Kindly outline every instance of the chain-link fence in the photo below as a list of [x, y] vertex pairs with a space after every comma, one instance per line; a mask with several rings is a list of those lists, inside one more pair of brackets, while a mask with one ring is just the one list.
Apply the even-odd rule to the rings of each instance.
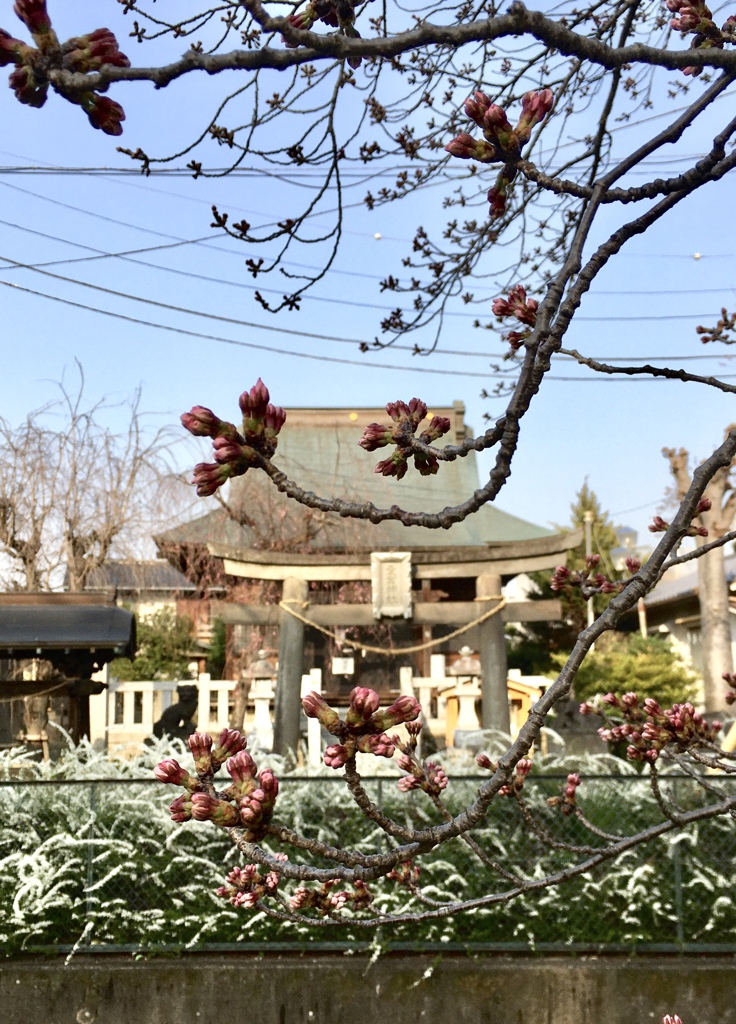
[[[730, 896], [736, 865], [736, 824], [731, 816], [716, 817], [627, 851], [616, 859], [561, 884], [459, 915], [383, 927], [378, 933], [355, 924], [334, 926], [328, 921], [282, 922], [258, 911], [238, 910], [214, 893], [239, 856], [228, 837], [209, 823], [174, 824], [167, 807], [178, 791], [149, 780], [0, 781], [0, 943], [10, 953], [42, 949], [119, 950], [340, 948], [375, 943], [403, 949], [637, 949], [736, 951], [736, 909]], [[524, 792], [541, 828], [549, 831], [554, 844], [543, 843], [511, 799], [496, 799], [485, 822], [471, 834], [497, 868], [485, 866], [464, 842], [455, 839], [420, 860], [420, 882], [428, 898], [440, 903], [514, 889], [513, 877], [537, 879], [586, 860], [586, 853], [567, 851], [558, 842], [597, 847], [606, 842], [573, 816], [564, 816], [546, 800], [560, 792], [565, 776], [529, 776]], [[372, 854], [389, 848], [385, 833], [361, 816], [338, 776], [282, 778], [277, 819], [305, 835]], [[578, 800], [590, 822], [602, 832], [626, 836], [664, 820], [645, 778], [622, 776], [585, 776]], [[439, 822], [438, 813], [422, 793], [399, 793], [395, 779], [383, 777], [364, 780], [372, 799], [394, 819], [417, 827]], [[714, 799], [688, 777], [663, 779], [663, 790], [682, 811]], [[419, 908], [402, 886], [383, 880], [371, 886], [376, 904], [391, 914]], [[481, 778], [457, 775], [446, 791], [446, 803], [453, 813], [472, 800]], [[711, 778], [710, 782], [730, 795], [736, 779]]]

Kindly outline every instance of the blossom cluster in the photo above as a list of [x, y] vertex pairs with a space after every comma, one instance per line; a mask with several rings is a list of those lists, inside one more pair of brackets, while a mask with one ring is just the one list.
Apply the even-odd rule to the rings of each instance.
[[483, 131], [483, 139], [478, 140], [464, 131], [444, 147], [453, 156], [463, 159], [473, 159], [483, 163], [502, 163], [503, 167], [497, 177], [495, 185], [488, 192], [490, 218], [497, 218], [505, 214], [509, 189], [517, 174], [516, 166], [522, 146], [529, 141], [533, 127], [544, 119], [553, 106], [554, 97], [550, 89], [531, 91], [523, 95], [521, 116], [516, 126], [511, 126], [505, 110], [481, 91], [476, 91], [465, 103], [464, 107], [466, 115]]
[[[171, 818], [179, 823], [190, 820], [210, 821], [221, 827], [245, 826], [246, 841], [255, 841], [262, 837], [266, 826], [270, 823], [279, 789], [278, 781], [271, 769], [265, 768], [259, 772], [251, 755], [245, 750], [246, 740], [238, 731], [224, 729], [215, 744], [209, 734], [196, 732], [189, 737], [188, 744], [194, 759], [196, 777], [187, 772], [175, 759], [167, 759], [159, 763], [153, 771], [159, 781], [182, 786], [186, 792], [175, 799], [170, 806]], [[213, 777], [223, 763], [232, 780], [231, 784], [221, 793], [214, 790]]]
[[[524, 787], [525, 780], [531, 771], [533, 766], [533, 761], [529, 758], [522, 758], [515, 764], [514, 775], [510, 782], [502, 786], [499, 790], [499, 795], [512, 797], [520, 794]], [[498, 764], [492, 760], [486, 753], [481, 753], [476, 756], [476, 763], [482, 768], [494, 772], [498, 769]]]
[[[720, 29], [715, 24], [711, 10], [703, 0], [665, 0], [666, 9], [678, 16], [670, 20], [670, 27], [684, 35], [694, 33], [690, 45], [691, 49], [712, 47], [722, 49], [726, 42], [736, 42], [736, 16], [730, 16]], [[691, 66], [683, 69], [685, 75], [697, 76], [702, 72], [702, 68]]]
[[337, 770], [355, 757], [356, 752], [368, 753], [389, 758], [393, 757], [398, 741], [398, 737], [389, 737], [385, 731], [400, 724], [412, 722], [420, 715], [421, 707], [414, 696], [401, 696], [387, 708], [379, 711], [380, 697], [375, 691], [362, 687], [355, 687], [349, 696], [349, 706], [344, 722], [338, 713], [325, 702], [321, 695], [313, 691], [302, 698], [302, 706], [307, 717], [316, 718], [327, 731], [338, 738], [339, 742], [328, 746], [324, 753], [324, 764]]
[[365, 884], [359, 880], [353, 882], [353, 891], [333, 891], [336, 880], [329, 880], [316, 889], [311, 889], [307, 886], [301, 885], [294, 892], [290, 901], [290, 908], [295, 911], [310, 908], [317, 909], [323, 916], [342, 909], [349, 905], [352, 910], [359, 910], [364, 909], [372, 903], [373, 897]]
[[[391, 456], [377, 464], [374, 471], [382, 475], [403, 478], [409, 466], [409, 459], [413, 457], [415, 468], [424, 476], [436, 474], [440, 464], [434, 455], [412, 450], [412, 443], [420, 426], [427, 416], [427, 405], [418, 398], [412, 398], [408, 404], [402, 401], [390, 402], [386, 405], [386, 411], [393, 422], [393, 426], [374, 423], [367, 425], [358, 443], [364, 450], [371, 452], [390, 444], [397, 446]], [[449, 431], [451, 426], [450, 418], [434, 415], [419, 436], [421, 442], [431, 444]]]
[[595, 714], [603, 718], [606, 724], [597, 731], [603, 742], [627, 742], [626, 755], [631, 761], [655, 763], [662, 752], [668, 745], [681, 752], [691, 747], [712, 746], [716, 741], [723, 724], [715, 720], [709, 723], [689, 702], [674, 704], [671, 708], [663, 709], [654, 698], [645, 698], [642, 702], [635, 692], [628, 692], [619, 697], [613, 693], [602, 695], [580, 705], [580, 713], [584, 715]]
[[[597, 593], [606, 594], [620, 593], [625, 587], [628, 581], [620, 580], [613, 580], [601, 573], [594, 571], [600, 563], [600, 556], [596, 554], [586, 556], [584, 570], [572, 571], [565, 565], [557, 566], [550, 581], [550, 588], [554, 591], [560, 591], [567, 587], [580, 587], [582, 595], [586, 599]], [[625, 561], [626, 567], [632, 576], [638, 572], [641, 567], [641, 562], [633, 556], [628, 556]]]
[[[80, 74], [96, 71], [105, 65], [128, 68], [131, 61], [120, 51], [114, 34], [108, 28], [100, 28], [86, 35], [71, 38], [62, 44], [52, 26], [46, 7], [46, 0], [16, 0], [14, 11], [29, 31], [36, 45], [32, 47], [0, 28], [0, 66], [16, 65], [9, 77], [9, 85], [21, 103], [38, 108], [45, 104], [49, 91], [51, 71], [60, 69]], [[113, 136], [120, 136], [125, 115], [123, 108], [114, 101], [91, 90], [65, 96], [68, 100], [81, 106], [93, 127]]]
[[397, 783], [399, 789], [403, 792], [408, 792], [415, 789], [421, 789], [431, 797], [437, 798], [448, 785], [448, 778], [442, 767], [431, 761], [422, 762], [416, 755], [417, 742], [422, 728], [421, 721], [407, 723], [406, 730], [408, 737], [404, 742], [398, 737], [394, 737], [395, 746], [401, 751], [401, 756], [397, 762], [398, 767], [409, 774], [400, 778]]
[[242, 414], [242, 433], [231, 422], [221, 420], [208, 407], [196, 406], [180, 417], [183, 426], [195, 436], [212, 438], [215, 463], [198, 463], [194, 468], [193, 482], [200, 497], [210, 496], [231, 477], [242, 475], [261, 458], [271, 458], [275, 452], [278, 442], [278, 436], [286, 419], [286, 413], [282, 408], [270, 404], [270, 393], [260, 377], [255, 385], [240, 396], [239, 403]]
[[496, 298], [492, 304], [492, 311], [500, 322], [509, 317], [513, 317], [526, 327], [522, 332], [514, 330], [507, 333], [503, 338], [511, 345], [511, 351], [517, 351], [529, 335], [536, 323], [538, 308], [537, 300], [527, 297], [526, 289], [520, 284], [516, 284], [510, 289], [507, 298]]
[[[265, 896], [273, 894], [277, 889], [280, 879], [279, 873], [272, 870], [261, 876], [257, 864], [248, 864], [242, 867], [236, 866], [226, 877], [226, 885], [218, 888], [215, 893], [237, 907], [253, 908]], [[276, 860], [287, 860], [286, 856], [282, 854], [276, 854]]]
[[[655, 515], [651, 524], [649, 525], [648, 530], [653, 533], [664, 532], [669, 529], [671, 524], [658, 515]], [[686, 532], [686, 536], [698, 536], [707, 537], [709, 532], [705, 526], [699, 526], [691, 523]], [[712, 506], [711, 499], [704, 498], [699, 501], [694, 514], [694, 518], [702, 513], [710, 510]]]
[[548, 798], [547, 802], [550, 807], [558, 807], [563, 814], [568, 815], [573, 814], [577, 806], [577, 789], [581, 784], [581, 779], [579, 773], [575, 772], [569, 774], [562, 789], [561, 794]]

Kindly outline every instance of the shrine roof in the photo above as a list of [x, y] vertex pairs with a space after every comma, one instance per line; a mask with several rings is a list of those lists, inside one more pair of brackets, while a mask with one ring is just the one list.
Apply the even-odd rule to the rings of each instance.
[[[376, 524], [315, 512], [282, 496], [261, 472], [251, 471], [231, 482], [228, 500], [233, 508], [242, 510], [256, 528], [236, 523], [220, 508], [156, 536], [160, 550], [179, 543], [206, 543], [234, 550], [270, 549], [321, 553], [449, 548], [475, 548], [552, 537], [554, 532], [488, 504], [448, 530], [405, 527], [396, 521]], [[459, 504], [480, 487], [476, 452], [441, 465], [437, 476], [423, 477], [411, 467], [403, 481], [373, 473], [374, 466], [389, 450], [366, 453], [358, 444], [364, 427], [371, 422], [387, 422], [384, 409], [290, 409], [281, 435], [274, 463], [303, 489], [324, 495], [371, 502], [380, 508], [398, 504], [411, 511], [436, 511]], [[429, 413], [448, 416], [453, 426], [441, 443], [457, 444], [472, 434], [464, 422], [464, 405], [457, 401], [448, 407], [433, 407]]]

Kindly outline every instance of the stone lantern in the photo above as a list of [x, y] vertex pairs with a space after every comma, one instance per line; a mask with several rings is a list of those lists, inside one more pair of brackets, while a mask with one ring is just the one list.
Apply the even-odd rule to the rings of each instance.
[[463, 734], [476, 731], [481, 727], [476, 710], [476, 702], [482, 695], [481, 684], [481, 667], [480, 658], [474, 654], [471, 648], [464, 646], [459, 651], [460, 657], [449, 667], [448, 675], [454, 678], [455, 684], [453, 688], [445, 691], [443, 695], [447, 701], [446, 724], [446, 737], [448, 746], [459, 746]]
[[257, 660], [251, 663], [245, 673], [246, 678], [250, 680], [249, 699], [254, 703], [254, 713], [253, 726], [249, 738], [262, 748], [270, 750], [273, 745], [273, 727], [270, 709], [275, 693], [274, 683], [277, 677], [277, 671], [271, 662], [266, 659], [266, 650], [259, 650]]

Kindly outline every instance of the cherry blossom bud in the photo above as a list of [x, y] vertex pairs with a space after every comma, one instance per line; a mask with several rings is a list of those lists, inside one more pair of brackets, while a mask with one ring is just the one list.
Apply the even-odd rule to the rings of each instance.
[[270, 398], [269, 392], [267, 388], [260, 377], [259, 377], [255, 385], [248, 391], [242, 393], [239, 399], [239, 404], [244, 417], [248, 419], [261, 420], [265, 417]]
[[499, 158], [495, 146], [484, 140], [477, 140], [466, 133], [461, 133], [447, 144], [444, 149], [451, 155], [463, 159], [473, 159], [483, 163], [490, 163], [497, 162]]
[[319, 693], [313, 691], [302, 698], [302, 706], [306, 716], [310, 718], [317, 718], [323, 727], [328, 731], [336, 735], [340, 735], [342, 723], [337, 712], [326, 703]]
[[653, 533], [660, 532], [664, 532], [668, 529], [670, 524], [664, 520], [659, 516], [654, 516], [652, 524], [649, 525], [648, 530]]
[[346, 724], [353, 729], [360, 727], [370, 720], [372, 716], [378, 709], [380, 705], [380, 697], [375, 691], [364, 687], [355, 687], [350, 694], [350, 705], [346, 717]]
[[619, 702], [618, 697], [614, 693], [610, 692], [601, 697], [603, 702], [612, 706], [619, 707]]
[[226, 728], [222, 730], [218, 738], [216, 745], [214, 745], [212, 750], [213, 772], [218, 770], [213, 766], [217, 761], [217, 767], [235, 755], [245, 750], [247, 743], [247, 739], [237, 730], [231, 730]]
[[191, 796], [187, 794], [178, 797], [171, 803], [169, 808], [172, 820], [179, 822], [184, 822], [192, 819], [192, 809]]
[[41, 39], [53, 34], [51, 23], [46, 7], [46, 0], [16, 0], [14, 7], [15, 14], [22, 20], [38, 43]]
[[334, 769], [337, 769], [344, 766], [350, 758], [351, 752], [348, 747], [340, 744], [334, 744], [327, 747], [324, 753], [323, 758], [325, 765]]
[[676, 1014], [672, 1015], [666, 1014], [662, 1019], [662, 1024], [683, 1024], [682, 1019]]
[[264, 418], [264, 435], [267, 439], [271, 440], [275, 439], [280, 432], [286, 420], [286, 413], [284, 408], [268, 404]]
[[35, 108], [41, 108], [46, 101], [49, 87], [46, 81], [38, 81], [32, 68], [25, 64], [15, 68], [8, 78], [9, 84], [19, 102]]
[[189, 412], [181, 415], [180, 420], [183, 426], [191, 433], [195, 436], [205, 436], [214, 437], [218, 436], [219, 428], [219, 419], [210, 409], [200, 406], [194, 406]]
[[357, 749], [362, 752], [389, 758], [393, 757], [396, 748], [391, 738], [384, 733], [379, 734], [372, 734], [360, 736], [357, 740], [356, 745]]
[[483, 769], [495, 771], [497, 766], [486, 753], [481, 753], [476, 756], [476, 763]]
[[358, 443], [364, 450], [371, 452], [383, 447], [391, 442], [393, 436], [391, 428], [377, 423], [371, 423], [364, 429], [363, 434]]
[[121, 122], [125, 120], [125, 113], [121, 105], [108, 97], [89, 92], [82, 95], [80, 104], [87, 114], [90, 124], [95, 128], [110, 136], [120, 136], [123, 132]]
[[640, 560], [634, 557], [630, 556], [626, 558], [625, 563], [627, 569], [632, 575], [638, 572], [641, 568], [641, 564]]
[[235, 475], [233, 463], [226, 463], [221, 465], [217, 463], [200, 463], [195, 466], [193, 473], [192, 483], [196, 485], [197, 496], [204, 497], [213, 495], [219, 487], [223, 486], [231, 476]]
[[227, 761], [225, 766], [227, 771], [230, 775], [234, 782], [238, 783], [255, 778], [257, 767], [251, 755], [246, 751], [242, 749]]
[[207, 774], [212, 771], [211, 751], [212, 745], [212, 739], [209, 734], [195, 732], [188, 737], [187, 743], [194, 759], [196, 771], [198, 775]]
[[630, 708], [638, 706], [638, 695], [634, 692], [629, 692], [622, 695], [621, 702], [625, 708]]
[[516, 765], [515, 770], [517, 774], [523, 777], [527, 776], [532, 769], [533, 763], [531, 759], [522, 757]]
[[490, 205], [489, 212], [491, 219], [496, 219], [502, 216], [506, 212], [507, 206], [507, 194], [506, 189], [498, 185], [490, 188], [487, 194], [487, 199]]
[[579, 713], [584, 716], [586, 716], [595, 713], [593, 708], [588, 702], [584, 702], [579, 705]]
[[430, 444], [448, 432], [451, 428], [450, 418], [436, 415], [431, 419], [428, 427], [420, 434], [420, 439], [426, 443]]
[[405, 722], [413, 721], [418, 718], [421, 713], [421, 706], [415, 697], [407, 695], [402, 695], [387, 708], [377, 712], [373, 715], [371, 721], [374, 731], [383, 732]]
[[198, 785], [198, 781], [191, 776], [190, 773], [183, 769], [175, 759], [166, 759], [159, 763], [154, 769], [154, 774], [157, 780], [161, 782], [177, 785], [183, 785], [189, 789], [193, 789]]
[[701, 498], [696, 508], [696, 515], [708, 511], [712, 508], [712, 503], [711, 499], [705, 498]]
[[[268, 808], [272, 808], [275, 803], [279, 790], [279, 783], [271, 768], [263, 768], [259, 774], [258, 778], [263, 796], [258, 796], [258, 799], [265, 804]], [[256, 793], [252, 794], [255, 798]]]
[[650, 715], [661, 715], [662, 711], [660, 706], [656, 700], [648, 697], [643, 701], [643, 707], [646, 713]]
[[483, 121], [485, 114], [492, 104], [490, 98], [481, 91], [475, 91], [472, 97], [465, 101], [464, 108], [466, 115], [480, 127], [483, 127]]
[[21, 41], [11, 36], [7, 31], [0, 29], [0, 66], [6, 66], [20, 63], [32, 53], [31, 48]]
[[408, 775], [401, 778], [397, 781], [397, 786], [401, 792], [407, 792], [420, 787], [420, 781], [412, 775]]
[[408, 468], [408, 461], [407, 456], [402, 450], [397, 450], [388, 458], [377, 463], [374, 469], [375, 473], [386, 476], [394, 476], [399, 480], [405, 476]]
[[202, 821], [209, 820], [220, 827], [231, 827], [239, 823], [239, 813], [237, 808], [232, 804], [224, 800], [216, 799], [205, 793], [195, 793], [192, 797], [192, 817], [196, 820]]

